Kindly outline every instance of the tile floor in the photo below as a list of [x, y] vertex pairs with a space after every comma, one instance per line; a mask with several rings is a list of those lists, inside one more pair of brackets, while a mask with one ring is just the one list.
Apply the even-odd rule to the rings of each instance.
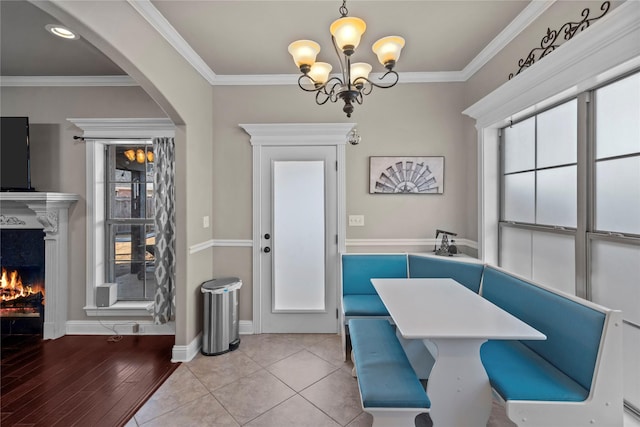
[[[239, 350], [222, 355], [209, 357], [199, 354], [194, 360], [182, 364], [128, 423], [125, 427], [187, 426], [254, 427], [371, 427], [372, 417], [362, 411], [356, 379], [351, 376], [352, 363], [342, 361], [341, 341], [339, 335], [315, 334], [264, 334], [260, 335], [242, 335]], [[515, 425], [507, 419], [502, 407], [494, 402], [488, 427], [511, 427]], [[432, 427], [429, 415], [424, 414], [416, 418], [416, 427]], [[625, 426], [636, 426], [628, 423], [629, 419], [625, 416]]]
[[[219, 356], [208, 357], [200, 354], [190, 362], [182, 364], [128, 423], [125, 427], [185, 426], [194, 427], [200, 426], [295, 427], [371, 427], [372, 417], [362, 411], [356, 379], [351, 376], [352, 363], [342, 361], [341, 341], [339, 335], [315, 334], [265, 334], [261, 335], [242, 335], [239, 350]], [[494, 405], [489, 427], [512, 426], [498, 405]], [[416, 427], [432, 426], [427, 414], [417, 417]]]

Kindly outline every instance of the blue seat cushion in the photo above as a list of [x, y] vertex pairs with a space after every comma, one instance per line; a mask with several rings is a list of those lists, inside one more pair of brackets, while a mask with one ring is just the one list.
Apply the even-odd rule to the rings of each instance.
[[483, 344], [480, 351], [482, 362], [486, 370], [492, 386], [504, 400], [560, 401], [584, 401], [588, 395], [588, 391], [575, 381], [519, 341], [489, 341]]
[[407, 257], [403, 254], [344, 254], [342, 257], [342, 273], [343, 295], [360, 294], [366, 294], [375, 295], [377, 294], [370, 280], [372, 278], [407, 278]]
[[434, 256], [423, 256], [409, 255], [408, 259], [409, 269], [409, 277], [416, 278], [451, 278], [478, 294], [484, 268], [484, 264], [480, 263], [474, 263], [454, 260], [447, 258], [438, 258]]
[[345, 295], [343, 298], [343, 307], [345, 316], [390, 316], [382, 301], [378, 295]]
[[590, 390], [604, 325], [605, 314], [572, 300], [487, 265], [483, 274], [482, 296], [547, 336], [546, 340], [521, 341], [527, 346], [577, 382], [586, 390]]
[[420, 382], [395, 334], [395, 330], [386, 319], [352, 319], [348, 323], [350, 332], [355, 363], [362, 402], [365, 408], [377, 408], [381, 407], [400, 408], [430, 408], [430, 402], [424, 389]]

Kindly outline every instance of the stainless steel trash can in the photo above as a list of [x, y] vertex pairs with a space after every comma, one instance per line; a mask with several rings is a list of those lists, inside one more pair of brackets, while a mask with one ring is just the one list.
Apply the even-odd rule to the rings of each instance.
[[201, 284], [201, 291], [204, 297], [204, 319], [202, 353], [209, 356], [222, 354], [237, 349], [240, 343], [238, 313], [238, 298], [237, 291], [243, 285], [238, 277], [229, 277], [210, 280]]

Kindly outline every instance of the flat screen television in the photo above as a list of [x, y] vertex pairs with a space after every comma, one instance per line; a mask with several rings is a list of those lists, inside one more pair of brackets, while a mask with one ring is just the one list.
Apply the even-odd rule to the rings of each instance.
[[29, 125], [28, 117], [0, 117], [0, 186], [2, 191], [33, 191], [31, 185], [30, 162]]

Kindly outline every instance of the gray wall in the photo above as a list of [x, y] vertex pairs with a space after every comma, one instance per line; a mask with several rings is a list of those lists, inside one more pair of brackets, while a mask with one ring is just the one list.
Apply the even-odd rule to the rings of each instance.
[[[213, 193], [214, 215], [212, 219], [214, 237], [218, 239], [252, 239], [252, 158], [249, 137], [237, 124], [244, 123], [355, 122], [363, 140], [358, 146], [346, 145], [347, 214], [365, 214], [365, 227], [347, 227], [347, 239], [414, 239], [434, 237], [436, 228], [456, 231], [460, 237], [476, 240], [476, 200], [475, 179], [475, 143], [468, 136], [474, 133], [472, 122], [461, 115], [464, 104], [464, 85], [460, 83], [435, 83], [431, 84], [401, 84], [391, 89], [376, 91], [357, 106], [351, 119], [346, 118], [339, 104], [316, 105], [313, 96], [303, 92], [296, 86], [214, 86], [214, 114]], [[369, 156], [445, 156], [445, 187], [443, 195], [369, 195]], [[229, 274], [243, 278], [243, 287], [240, 292], [240, 319], [252, 319], [251, 268], [251, 252], [249, 248], [216, 248], [214, 255], [214, 275], [221, 276]], [[366, 250], [388, 251], [396, 248], [367, 246]]]
[[29, 116], [30, 127], [32, 184], [37, 191], [53, 191], [80, 194], [80, 200], [72, 206], [70, 212], [70, 239], [69, 294], [68, 315], [69, 320], [87, 320], [83, 309], [86, 299], [86, 174], [85, 143], [73, 139], [73, 135], [81, 135], [78, 129], [65, 119], [84, 117], [88, 118], [153, 117], [165, 117], [164, 113], [150, 97], [139, 87], [119, 87], [115, 88], [37, 87], [32, 88], [4, 87], [0, 89], [0, 111], [3, 116]]
[[[596, 10], [602, 2], [560, 2], [555, 4], [466, 83], [402, 84], [390, 90], [376, 90], [355, 112], [352, 120], [346, 119], [337, 105], [316, 106], [312, 97], [293, 86], [213, 86], [213, 108], [203, 108], [204, 115], [188, 109], [189, 93], [182, 91], [180, 76], [193, 71], [181, 70], [170, 78], [148, 58], [148, 50], [120, 49], [128, 55], [125, 61], [115, 61], [137, 78], [148, 77], [157, 82], [168, 97], [178, 100], [172, 105], [158, 106], [152, 99], [160, 100], [159, 94], [147, 85], [149, 96], [139, 88], [1, 88], [1, 115], [25, 115], [30, 117], [32, 125], [34, 184], [38, 189], [81, 194], [81, 199], [71, 210], [71, 254], [69, 320], [84, 320], [85, 284], [85, 200], [84, 147], [71, 139], [77, 131], [65, 119], [69, 117], [166, 117], [173, 106], [182, 110], [196, 126], [197, 132], [189, 134], [189, 145], [181, 145], [178, 154], [178, 212], [187, 224], [182, 229], [187, 235], [180, 238], [179, 277], [189, 283], [179, 283], [178, 313], [182, 327], [176, 335], [177, 344], [188, 344], [199, 332], [200, 304], [196, 284], [212, 271], [214, 276], [239, 275], [245, 282], [240, 294], [240, 319], [251, 320], [251, 252], [249, 248], [218, 248], [188, 256], [188, 246], [213, 239], [251, 239], [251, 149], [248, 136], [238, 127], [239, 123], [316, 122], [356, 122], [363, 139], [360, 146], [347, 146], [347, 214], [364, 214], [366, 227], [348, 228], [347, 239], [400, 238], [430, 238], [436, 228], [449, 229], [470, 240], [477, 240], [477, 149], [474, 122], [460, 114], [464, 109], [502, 84], [521, 58], [539, 43], [547, 27], [559, 28], [564, 22], [577, 19], [585, 5]], [[445, 155], [445, 194], [440, 196], [368, 195], [368, 157], [376, 155]], [[83, 10], [79, 1], [77, 13], [100, 23], [108, 10]], [[186, 141], [190, 125], [187, 119], [178, 130], [177, 141]], [[136, 42], [119, 37], [117, 30], [102, 30], [112, 32], [113, 43], [120, 46]], [[201, 229], [201, 216], [211, 214], [212, 230]], [[137, 70], [126, 66], [127, 61], [140, 66]], [[158, 43], [157, 49], [171, 48]], [[138, 18], [121, 11], [129, 19]]]

